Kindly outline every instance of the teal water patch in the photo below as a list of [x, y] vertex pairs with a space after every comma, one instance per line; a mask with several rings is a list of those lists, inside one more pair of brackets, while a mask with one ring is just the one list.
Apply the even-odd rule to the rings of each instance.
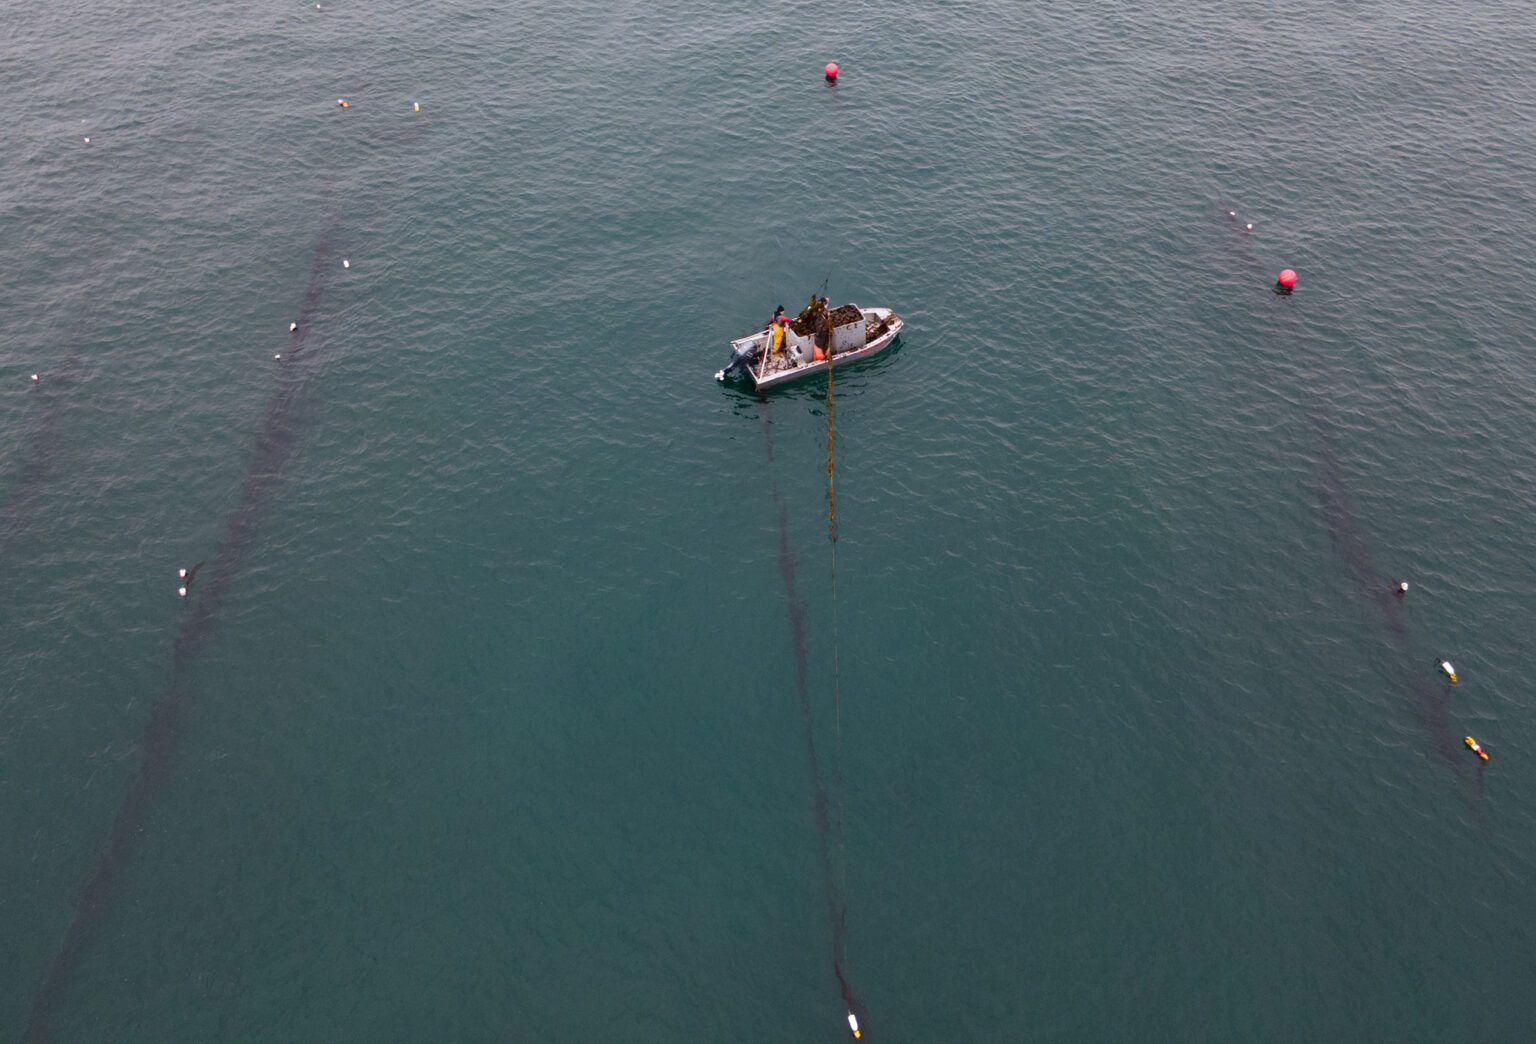
[[[0, 81], [16, 104], [0, 184], [11, 292], [0, 300], [0, 862], [0, 1026], [19, 1037], [40, 997], [54, 1039], [833, 1040], [846, 1033], [832, 955], [855, 988], [870, 1039], [1518, 1039], [1534, 1017], [1521, 974], [1531, 964], [1530, 664], [1532, 303], [1522, 259], [1536, 223], [1525, 115], [1536, 43], [1524, 10], [1449, 6], [1093, 9], [662, 6], [355, 5], [341, 1], [233, 10], [91, 4], [20, 11]], [[837, 647], [827, 546], [824, 387], [788, 388], [763, 403], [711, 381], [736, 336], [825, 284], [834, 300], [895, 307], [908, 324], [897, 349], [837, 375]], [[115, 820], [156, 763], [166, 766], [100, 913], [79, 898], [111, 851]], [[319, 231], [335, 215], [312, 352], [288, 358]], [[257, 473], [267, 474], [236, 567], [214, 572]], [[806, 722], [839, 829], [822, 860]], [[156, 706], [181, 691], [175, 758], [156, 762]], [[781, 510], [805, 655], [801, 690], [781, 559]], [[299, 369], [280, 444], [262, 440], [270, 403]], [[202, 618], [198, 655], [177, 660], [177, 637]], [[208, 559], [184, 604], [174, 570]], [[1290, 299], [1270, 292], [1281, 267], [1300, 273]], [[1434, 674], [1442, 655], [1463, 673], [1454, 691]]]

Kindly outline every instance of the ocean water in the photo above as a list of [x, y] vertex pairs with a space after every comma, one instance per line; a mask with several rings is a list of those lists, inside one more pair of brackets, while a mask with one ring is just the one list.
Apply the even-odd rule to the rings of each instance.
[[[0, 1040], [837, 1041], [851, 1003], [872, 1040], [1525, 1040], [1534, 1033], [1536, 598], [1536, 301], [1526, 269], [1536, 232], [1536, 23], [1523, 3], [1009, 4], [396, 3], [133, 4], [70, 0], [9, 10], [0, 79], [8, 109], [0, 188]], [[835, 377], [836, 589], [828, 530], [825, 384], [757, 396], [710, 381], [732, 338], [825, 286], [833, 300], [893, 306], [908, 322], [897, 349]], [[1280, 267], [1300, 273], [1293, 297], [1270, 292]], [[203, 562], [184, 602], [174, 570]]]

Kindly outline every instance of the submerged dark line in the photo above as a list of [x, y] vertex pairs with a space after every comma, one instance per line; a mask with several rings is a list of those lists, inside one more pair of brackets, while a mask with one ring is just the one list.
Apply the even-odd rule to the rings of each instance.
[[[770, 468], [770, 491], [778, 513], [779, 565], [788, 600], [788, 612], [794, 657], [796, 694], [803, 720], [807, 753], [813, 787], [819, 859], [832, 941], [832, 966], [841, 997], [849, 1012], [862, 1016], [863, 1010], [855, 998], [846, 973], [847, 902], [835, 875], [831, 847], [832, 827], [827, 786], [816, 742], [809, 693], [804, 607], [798, 596], [796, 586], [796, 558], [789, 544], [786, 508]], [[764, 427], [767, 457], [771, 465], [774, 459], [771, 425], [764, 413]]]
[[1331, 438], [1318, 420], [1313, 417], [1320, 447], [1322, 506], [1331, 537], [1350, 574], [1363, 591], [1382, 612], [1384, 623], [1398, 637], [1406, 637], [1401, 600], [1392, 590], [1395, 585], [1377, 568], [1344, 479], [1342, 468]]
[[1460, 743], [1452, 724], [1449, 691], [1427, 675], [1427, 663], [1414, 672], [1412, 650], [1404, 620], [1402, 600], [1394, 591], [1395, 583], [1378, 570], [1358, 516], [1355, 511], [1332, 440], [1315, 414], [1312, 418], [1320, 447], [1322, 508], [1332, 541], [1347, 570], [1361, 590], [1381, 611], [1383, 623], [1407, 659], [1411, 673], [1411, 685], [1416, 701], [1416, 714], [1434, 753], [1449, 763], [1460, 773], [1465, 768], [1464, 759], [1459, 757]]
[[[1314, 405], [1307, 414], [1319, 448], [1319, 477], [1320, 507], [1333, 545], [1356, 586], [1380, 611], [1383, 623], [1411, 667], [1414, 657], [1405, 622], [1403, 603], [1394, 590], [1398, 579], [1383, 575], [1377, 566], [1348, 488], [1324, 407]], [[1467, 763], [1460, 755], [1459, 732], [1451, 726], [1449, 692], [1424, 672], [1415, 672], [1408, 683], [1416, 700], [1415, 711], [1433, 752], [1451, 765], [1458, 775], [1466, 775]], [[1243, 219], [1233, 214], [1234, 209], [1217, 190], [1224, 225], [1238, 234], [1244, 261], [1258, 272], [1264, 264], [1254, 251], [1252, 238], [1246, 234]], [[1479, 797], [1481, 793], [1482, 763], [1478, 762]]]
[[[79, 346], [83, 339], [82, 324], [76, 324], [66, 335], [69, 348], [56, 367], [37, 367], [43, 378], [43, 384], [30, 390], [48, 396], [32, 431], [17, 454], [20, 458], [13, 481], [9, 483], [6, 495], [0, 499], [0, 554], [4, 554], [23, 530], [28, 511], [40, 493], [59, 451], [59, 431], [68, 398], [55, 390], [55, 383], [77, 387], [84, 355]], [[81, 286], [94, 287], [97, 276], [106, 263], [105, 250], [96, 253], [78, 279]]]
[[1450, 692], [1430, 676], [1428, 663], [1416, 665], [1404, 618], [1403, 599], [1395, 592], [1396, 580], [1383, 574], [1378, 568], [1346, 483], [1336, 447], [1321, 415], [1315, 411], [1309, 416], [1319, 445], [1321, 506], [1332, 542], [1348, 572], [1362, 592], [1381, 612], [1382, 622], [1406, 660], [1410, 674], [1409, 684], [1415, 700], [1415, 713], [1433, 754], [1450, 765], [1457, 774], [1465, 777], [1468, 765], [1461, 755], [1460, 735], [1452, 723]]
[[327, 221], [318, 240], [298, 318], [299, 325], [283, 354], [279, 387], [270, 402], [256, 444], [255, 456], [223, 539], [207, 566], [209, 574], [188, 607], [173, 646], [173, 673], [169, 686], [150, 707], [137, 772], [130, 780], [100, 856], [78, 894], [74, 914], [32, 1004], [21, 1040], [40, 1043], [51, 1039], [49, 1024], [80, 962], [110, 912], [124, 873], [137, 855], [159, 791], [171, 775], [183, 720], [193, 692], [184, 672], [203, 645], [240, 562], [251, 545], [259, 516], [293, 444], [291, 412], [303, 379], [296, 367], [309, 340], [308, 320], [315, 316], [326, 281], [328, 252], [338, 221], [334, 216]]

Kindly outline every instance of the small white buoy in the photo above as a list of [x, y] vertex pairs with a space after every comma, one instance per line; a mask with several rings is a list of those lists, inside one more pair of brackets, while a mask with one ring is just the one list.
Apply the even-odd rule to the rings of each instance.
[[1406, 581], [1401, 581], [1398, 586], [1398, 591], [1401, 593], [1406, 593], [1409, 589], [1409, 583]]
[[185, 580], [189, 571], [184, 567], [178, 569], [178, 578]]
[[40, 383], [40, 375], [35, 373], [30, 376], [31, 383]]
[[1254, 227], [1252, 222], [1246, 224], [1246, 230], [1251, 232]]
[[186, 598], [188, 593], [188, 589], [185, 585], [178, 587], [178, 595], [182, 598]]
[[85, 144], [91, 144], [91, 138], [87, 135], [83, 140]]
[[282, 357], [280, 353], [276, 354], [274, 354], [273, 359], [276, 360], [280, 360]]
[[350, 261], [345, 259], [344, 259], [342, 263], [345, 270], [350, 268]]
[[1230, 210], [1227, 212], [1229, 217], [1235, 218], [1236, 216], [1235, 211]]
[[295, 321], [290, 323], [289, 332], [292, 333], [297, 331], [298, 325]]

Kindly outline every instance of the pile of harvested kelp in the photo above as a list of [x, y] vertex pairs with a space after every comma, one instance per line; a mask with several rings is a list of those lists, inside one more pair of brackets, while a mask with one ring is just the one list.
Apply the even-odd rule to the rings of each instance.
[[799, 336], [804, 337], [811, 336], [813, 332], [820, 332], [822, 328], [821, 320], [825, 314], [825, 310], [819, 299], [813, 296], [808, 304], [795, 318], [790, 324], [790, 328]]
[[845, 304], [831, 311], [829, 316], [831, 328], [836, 329], [857, 322], [862, 318], [862, 313], [856, 305], [850, 304]]
[[816, 335], [824, 337], [829, 329], [836, 329], [860, 321], [862, 314], [856, 305], [846, 304], [828, 311], [818, 298], [813, 297], [810, 302], [790, 324], [792, 330], [801, 337]]

